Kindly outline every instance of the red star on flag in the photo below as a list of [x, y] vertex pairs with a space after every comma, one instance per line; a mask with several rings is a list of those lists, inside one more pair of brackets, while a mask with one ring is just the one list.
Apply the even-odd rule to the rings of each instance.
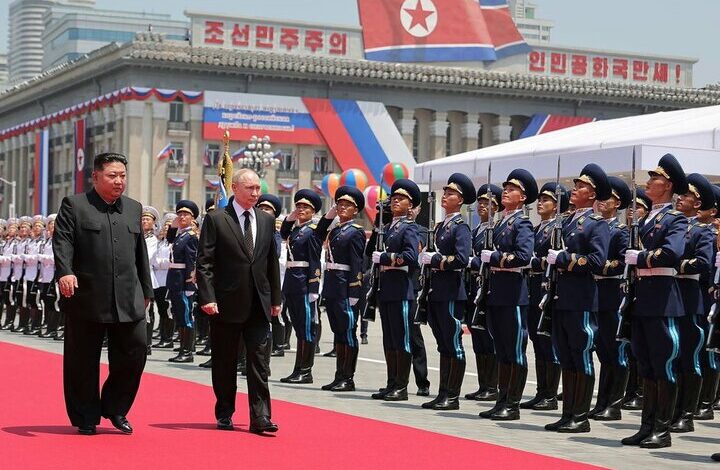
[[409, 30], [413, 28], [414, 26], [419, 25], [427, 31], [428, 29], [427, 22], [427, 18], [436, 12], [428, 10], [423, 10], [422, 7], [421, 0], [418, 0], [414, 9], [405, 9], [406, 12], [412, 16], [412, 21], [408, 29]]

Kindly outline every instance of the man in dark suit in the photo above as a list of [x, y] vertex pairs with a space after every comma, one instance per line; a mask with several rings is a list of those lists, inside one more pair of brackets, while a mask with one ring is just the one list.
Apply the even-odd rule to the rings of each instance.
[[246, 344], [248, 394], [251, 421], [250, 433], [276, 432], [278, 428], [271, 420], [271, 408], [268, 384], [268, 347], [270, 318], [280, 313], [281, 297], [278, 257], [274, 240], [275, 224], [274, 217], [255, 207], [261, 192], [260, 178], [250, 169], [241, 169], [233, 175], [232, 186], [233, 196], [224, 210], [216, 210], [206, 216], [201, 232], [196, 268], [199, 302], [203, 311], [211, 316], [212, 368], [213, 387], [216, 397], [215, 413], [218, 430], [233, 430], [232, 415], [235, 410], [237, 379], [238, 344], [241, 337]]
[[[137, 392], [146, 359], [145, 309], [153, 297], [153, 292], [146, 245], [141, 227], [142, 204], [122, 195], [126, 187], [126, 157], [116, 153], [103, 153], [95, 157], [93, 175], [94, 188], [88, 192], [64, 198], [56, 220], [53, 239], [56, 273], [61, 294], [61, 311], [66, 314], [64, 357], [64, 387], [66, 406], [71, 422], [82, 435], [95, 434], [101, 416], [110, 419], [114, 427], [129, 435], [133, 430], [126, 418]], [[98, 390], [101, 347], [106, 334], [108, 338], [109, 375], [102, 388], [102, 393]]]

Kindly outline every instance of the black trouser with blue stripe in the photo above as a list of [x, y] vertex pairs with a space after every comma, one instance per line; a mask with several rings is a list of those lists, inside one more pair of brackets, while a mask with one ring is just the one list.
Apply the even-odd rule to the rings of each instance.
[[527, 367], [527, 361], [526, 352], [528, 335], [527, 322], [527, 306], [488, 306], [488, 327], [494, 341], [496, 355], [498, 362], [506, 364], [517, 364], [523, 367]]
[[702, 375], [700, 356], [704, 352], [705, 340], [705, 331], [699, 324], [699, 315], [687, 315], [676, 319], [676, 323], [681, 340], [680, 345], [679, 371], [683, 374], [693, 374], [698, 376]]
[[[718, 366], [717, 353], [710, 351], [708, 351], [703, 348], [700, 354], [700, 360], [701, 368], [704, 372], [709, 369], [714, 371], [718, 371]], [[706, 316], [702, 315], [697, 317], [697, 321], [699, 326], [703, 329], [706, 339], [709, 332], [709, 324]]]
[[184, 291], [179, 291], [169, 290], [168, 295], [170, 302], [170, 307], [175, 325], [179, 328], [194, 328], [193, 309], [193, 296], [187, 296]]
[[654, 381], [662, 380], [672, 383], [676, 383], [677, 360], [680, 352], [680, 337], [677, 324], [678, 318], [672, 317], [666, 317], [634, 316], [632, 323], [632, 350], [638, 364], [638, 372], [642, 378]]
[[431, 328], [438, 345], [438, 352], [443, 356], [456, 359], [461, 361], [465, 361], [465, 354], [462, 342], [462, 332], [463, 334], [462, 321], [466, 300], [460, 301], [429, 301], [428, 323]]
[[315, 343], [315, 338], [316, 330], [314, 326], [317, 321], [316, 313], [316, 302], [310, 302], [308, 294], [291, 294], [285, 296], [285, 300], [291, 320], [296, 336], [300, 340], [310, 343]]
[[[539, 335], [537, 331], [542, 312], [538, 305], [531, 305], [528, 307], [527, 324], [528, 336], [533, 345], [533, 350], [537, 361], [542, 361], [550, 363], [558, 364], [559, 360], [557, 354], [552, 338], [544, 335]], [[531, 298], [531, 302], [537, 299]]]
[[411, 316], [414, 311], [414, 301], [408, 300], [396, 301], [380, 302], [379, 307], [383, 333], [383, 344], [385, 350], [394, 351], [399, 351], [411, 354]]
[[596, 344], [598, 358], [602, 365], [616, 366], [624, 368], [628, 368], [628, 343], [617, 341], [616, 337], [618, 326], [621, 316], [618, 310], [608, 310], [606, 311], [601, 311], [597, 313], [597, 324], [598, 326]]
[[595, 316], [592, 312], [584, 311], [556, 310], [553, 315], [552, 336], [553, 343], [556, 347], [562, 369], [571, 370], [581, 374], [594, 377], [594, 367], [592, 355], [594, 344], [595, 333], [597, 329], [595, 322]]
[[353, 348], [358, 347], [357, 333], [358, 313], [356, 307], [351, 306], [348, 299], [335, 299], [325, 298], [325, 307], [328, 317], [331, 329], [334, 334], [334, 343], [339, 344], [345, 344]]

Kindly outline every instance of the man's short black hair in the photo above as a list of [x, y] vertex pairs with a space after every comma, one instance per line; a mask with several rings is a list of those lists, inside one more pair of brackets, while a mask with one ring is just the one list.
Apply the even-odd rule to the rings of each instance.
[[102, 171], [105, 165], [109, 163], [115, 162], [119, 162], [126, 166], [128, 162], [127, 157], [123, 155], [118, 153], [109, 152], [107, 153], [102, 153], [95, 156], [94, 161], [94, 171]]

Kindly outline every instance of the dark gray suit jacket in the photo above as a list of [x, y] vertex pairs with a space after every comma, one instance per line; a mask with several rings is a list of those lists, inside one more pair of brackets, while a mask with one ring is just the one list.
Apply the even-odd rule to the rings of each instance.
[[144, 298], [153, 299], [153, 292], [146, 245], [141, 227], [142, 204], [123, 195], [110, 207], [93, 189], [87, 193], [64, 197], [55, 224], [53, 246], [57, 279], [63, 276], [72, 274], [77, 277], [79, 286], [72, 297], [60, 299], [61, 310], [69, 315], [76, 315], [87, 320], [103, 323], [130, 322], [145, 318]]
[[263, 313], [269, 321], [271, 305], [281, 305], [279, 265], [274, 236], [275, 230], [275, 221], [273, 217], [256, 208], [254, 209], [257, 222], [257, 231], [253, 254], [251, 257], [244, 243], [243, 233], [233, 206], [231, 197], [229, 204], [223, 209], [219, 209], [206, 214], [201, 230], [196, 267], [196, 276], [200, 305], [217, 302], [220, 313], [216, 318], [220, 321], [231, 322], [245, 322], [251, 313], [249, 308], [257, 294]]

